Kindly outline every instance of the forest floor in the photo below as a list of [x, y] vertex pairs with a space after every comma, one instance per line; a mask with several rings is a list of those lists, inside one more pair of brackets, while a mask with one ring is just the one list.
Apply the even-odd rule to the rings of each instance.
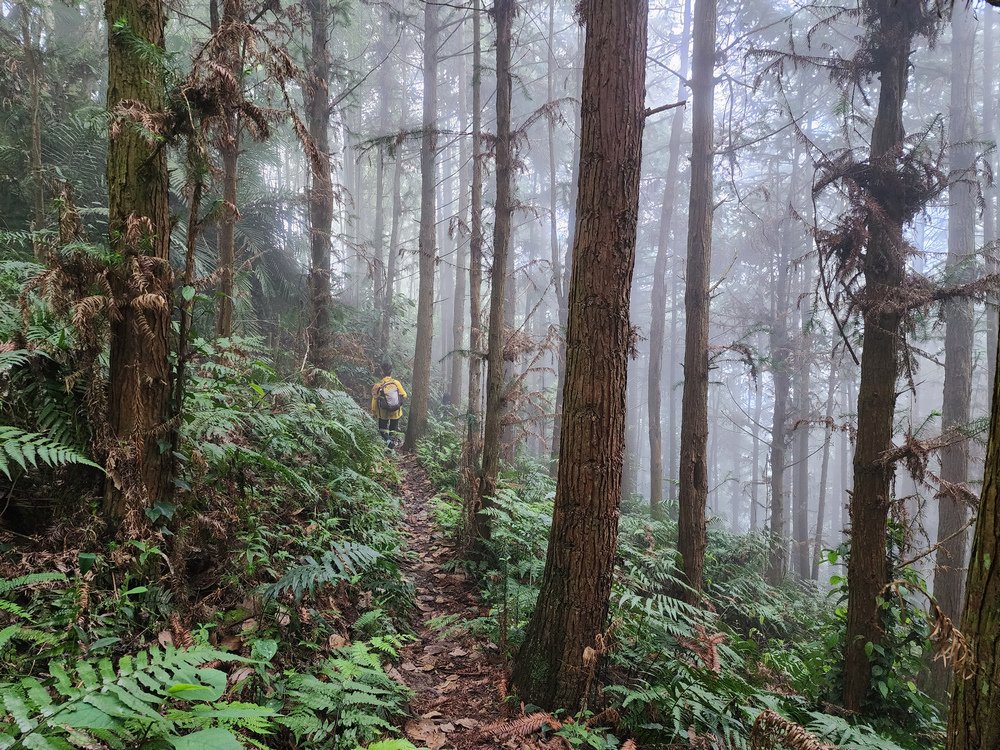
[[466, 622], [488, 615], [488, 608], [481, 602], [476, 584], [454, 562], [462, 559], [461, 549], [434, 524], [432, 504], [434, 487], [414, 455], [398, 453], [397, 463], [404, 477], [401, 489], [405, 518], [405, 530], [412, 555], [403, 568], [415, 587], [416, 599], [413, 627], [417, 638], [403, 650], [398, 669], [390, 667], [389, 674], [415, 691], [411, 705], [412, 717], [403, 730], [412, 743], [433, 750], [477, 750], [485, 748], [564, 748], [561, 739], [534, 742], [525, 738], [501, 739], [511, 707], [505, 704], [507, 668], [495, 645], [469, 632]]

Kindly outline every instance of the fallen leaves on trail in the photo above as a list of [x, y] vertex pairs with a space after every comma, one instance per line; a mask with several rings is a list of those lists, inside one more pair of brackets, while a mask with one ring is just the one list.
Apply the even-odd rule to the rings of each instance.
[[[398, 461], [405, 477], [402, 489], [409, 545], [414, 557], [404, 568], [415, 591], [414, 629], [418, 638], [403, 649], [398, 667], [385, 670], [390, 677], [414, 690], [411, 710], [417, 718], [405, 723], [404, 732], [413, 744], [433, 750], [482, 750], [502, 748], [518, 749], [542, 747], [531, 740], [500, 738], [485, 731], [487, 725], [504, 717], [507, 707], [493, 686], [504, 683], [504, 670], [491, 643], [479, 642], [460, 624], [480, 615], [482, 606], [474, 583], [463, 572], [443, 571], [442, 567], [461, 554], [435, 525], [428, 509], [434, 490], [412, 455], [399, 454]], [[429, 626], [436, 621], [455, 623], [442, 629], [440, 624]]]
[[417, 721], [411, 721], [406, 724], [404, 728], [404, 732], [408, 739], [419, 745], [424, 745], [430, 750], [439, 750], [447, 743], [447, 738], [443, 732], [430, 720], [421, 720]]

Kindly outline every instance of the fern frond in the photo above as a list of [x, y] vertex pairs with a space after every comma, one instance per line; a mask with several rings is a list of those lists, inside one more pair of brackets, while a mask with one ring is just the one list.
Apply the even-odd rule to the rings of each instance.
[[[83, 660], [71, 665], [56, 660], [49, 663], [47, 685], [29, 676], [0, 691], [0, 714], [9, 728], [0, 747], [50, 748], [87, 747], [102, 744], [112, 747], [137, 746], [137, 742], [160, 738], [177, 748], [213, 748], [220, 750], [242, 747], [230, 727], [239, 727], [260, 733], [268, 731], [272, 710], [250, 704], [216, 704], [226, 687], [226, 673], [201, 666], [208, 662], [234, 661], [238, 657], [206, 647], [183, 649], [154, 647], [133, 656], [122, 657], [116, 666], [110, 659]], [[177, 707], [177, 699], [193, 705], [192, 709]]]
[[20, 466], [22, 470], [41, 466], [58, 467], [70, 464], [89, 466], [103, 471], [103, 468], [72, 448], [38, 433], [26, 432], [15, 427], [0, 425], [0, 470], [8, 479], [12, 479], [11, 471], [14, 465]]
[[291, 592], [298, 603], [306, 593], [313, 594], [321, 586], [347, 580], [373, 566], [380, 556], [377, 551], [365, 545], [351, 542], [338, 542], [318, 560], [311, 556], [304, 557], [302, 563], [292, 568], [276, 582], [265, 589], [265, 598], [274, 599], [286, 592]]

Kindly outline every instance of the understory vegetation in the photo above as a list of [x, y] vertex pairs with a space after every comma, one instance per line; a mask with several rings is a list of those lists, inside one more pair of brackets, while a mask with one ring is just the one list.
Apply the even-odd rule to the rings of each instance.
[[[790, 581], [777, 588], [765, 583], [768, 543], [765, 533], [732, 534], [717, 520], [710, 524], [703, 607], [687, 605], [677, 593], [685, 587], [677, 567], [676, 521], [654, 521], [638, 496], [623, 501], [608, 627], [603, 643], [608, 658], [587, 677], [593, 686], [593, 703], [562, 730], [582, 747], [619, 747], [614, 735], [635, 738], [641, 747], [763, 748], [800, 746], [780, 744], [790, 729], [803, 726], [815, 741], [858, 750], [917, 750], [942, 744], [943, 727], [937, 706], [919, 687], [932, 649], [930, 625], [922, 598], [924, 583], [911, 568], [893, 571], [901, 585], [885, 602], [882, 615], [888, 637], [872, 652], [874, 719], [858, 720], [836, 709], [846, 618], [846, 587], [842, 574], [833, 574], [829, 587]], [[490, 616], [467, 622], [440, 622], [440, 628], [468, 628], [487, 637], [508, 655], [514, 655], [523, 638], [543, 570], [556, 486], [545, 466], [525, 460], [504, 471], [494, 506], [484, 511], [494, 519], [487, 554], [481, 562], [462, 563], [480, 580]], [[435, 422], [417, 450], [438, 490], [435, 519], [459, 541], [463, 535], [461, 504], [457, 491], [461, 445], [450, 422]], [[840, 571], [845, 549], [828, 550], [828, 561]]]
[[[98, 497], [85, 491], [87, 473], [101, 471], [86, 456], [95, 425], [87, 419], [86, 388], [61, 389], [75, 378], [72, 331], [35, 309], [23, 347], [0, 353], [1, 468], [10, 479], [5, 517], [16, 520], [17, 543], [4, 541], [0, 556], [0, 748], [128, 747], [194, 749], [255, 747], [357, 748], [395, 734], [410, 693], [382, 670], [408, 639], [404, 622], [413, 593], [401, 574], [400, 508], [391, 488], [398, 479], [369, 418], [339, 386], [317, 387], [279, 377], [260, 338], [195, 341], [178, 443], [173, 453], [177, 465], [172, 496], [147, 509], [144, 530], [124, 543], [106, 537]], [[404, 739], [372, 745], [381, 748], [412, 748]]]

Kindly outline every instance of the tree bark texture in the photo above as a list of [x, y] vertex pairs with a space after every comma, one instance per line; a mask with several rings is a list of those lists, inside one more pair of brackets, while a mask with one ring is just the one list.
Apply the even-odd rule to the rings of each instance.
[[413, 371], [412, 397], [405, 439], [405, 448], [412, 451], [426, 430], [428, 415], [434, 308], [434, 285], [436, 258], [435, 228], [436, 218], [435, 184], [436, 180], [437, 124], [437, 77], [439, 36], [438, 5], [426, 2], [424, 9], [423, 70], [423, 126], [420, 161], [421, 165], [421, 208], [418, 246], [419, 260], [419, 285], [417, 299], [417, 324]]
[[708, 438], [708, 414], [710, 267], [712, 243], [714, 127], [714, 77], [717, 0], [696, 0], [693, 23], [691, 190], [689, 201], [685, 304], [685, 344], [679, 472], [679, 513], [678, 550], [682, 559], [682, 570], [690, 589], [687, 598], [694, 599], [701, 590], [706, 542], [706, 509], [708, 490], [707, 442]]
[[625, 430], [627, 361], [633, 338], [628, 314], [631, 280], [634, 265], [643, 126], [647, 3], [643, 0], [587, 0], [579, 7], [587, 29], [582, 96], [581, 168], [570, 292], [563, 425], [554, 513], [540, 594], [513, 671], [513, 685], [521, 698], [548, 709], [565, 708], [574, 712], [586, 698], [603, 645], [617, 538]]
[[991, 423], [982, 493], [966, 583], [966, 599], [960, 627], [969, 648], [969, 658], [964, 671], [956, 671], [952, 684], [946, 746], [947, 750], [985, 750], [1000, 747], [1000, 715], [996, 703], [1000, 682], [1000, 397], [1000, 383], [995, 378], [992, 390]]
[[[123, 524], [127, 535], [143, 524], [142, 510], [166, 495], [171, 461], [160, 445], [169, 443], [170, 367], [168, 363], [172, 276], [169, 264], [170, 226], [166, 148], [143, 135], [123, 110], [136, 104], [154, 114], [165, 111], [165, 73], [161, 63], [138, 49], [132, 38], [138, 38], [155, 50], [164, 50], [165, 11], [161, 0], [106, 0], [105, 15], [109, 32], [108, 109], [111, 115], [107, 161], [110, 248], [121, 256], [111, 275], [111, 290], [118, 313], [110, 321], [110, 347], [107, 478], [104, 507], [110, 524]], [[126, 29], [115, 29], [123, 21]]]

